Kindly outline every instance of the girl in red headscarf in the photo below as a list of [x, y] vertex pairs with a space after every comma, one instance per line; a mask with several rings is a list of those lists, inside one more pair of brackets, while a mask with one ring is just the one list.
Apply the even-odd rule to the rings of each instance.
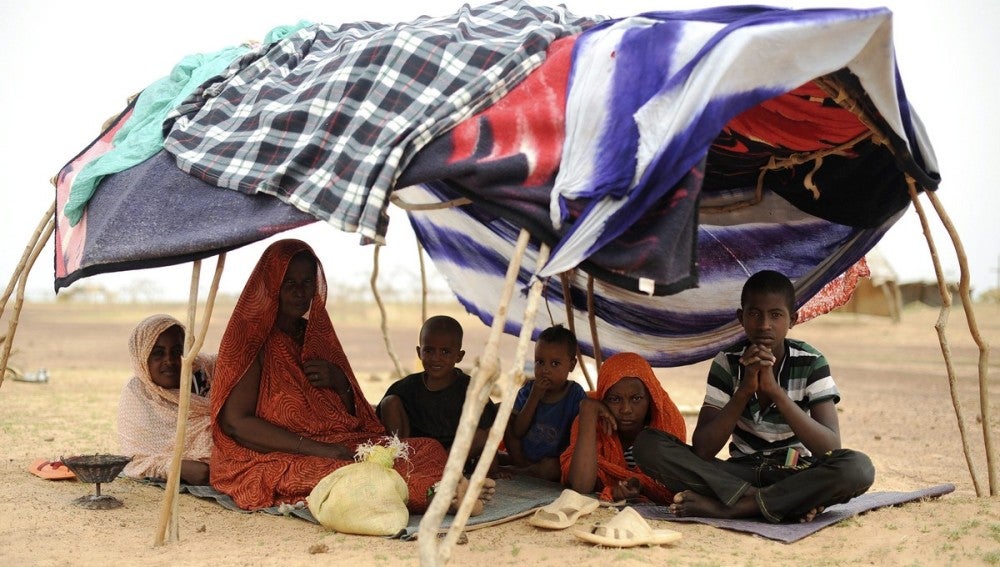
[[674, 494], [640, 471], [631, 456], [633, 443], [639, 432], [648, 427], [668, 432], [681, 439], [686, 439], [686, 426], [683, 416], [660, 384], [648, 362], [639, 355], [632, 353], [619, 353], [609, 358], [601, 365], [596, 392], [588, 392], [588, 397], [581, 402], [579, 415], [572, 426], [570, 446], [560, 456], [563, 483], [579, 493], [599, 492], [601, 500], [614, 501], [644, 497], [656, 503], [669, 504]]
[[[352, 461], [358, 444], [378, 442], [386, 431], [360, 389], [333, 327], [325, 305], [327, 286], [323, 270], [311, 248], [299, 240], [281, 240], [271, 245], [262, 256], [244, 288], [222, 338], [211, 395], [214, 446], [211, 471], [211, 486], [231, 496], [240, 508], [257, 509], [304, 500], [320, 479]], [[440, 444], [432, 439], [408, 439], [410, 458], [397, 460], [395, 467], [409, 487], [408, 509], [415, 514], [425, 511], [430, 487], [441, 478], [448, 455]]]

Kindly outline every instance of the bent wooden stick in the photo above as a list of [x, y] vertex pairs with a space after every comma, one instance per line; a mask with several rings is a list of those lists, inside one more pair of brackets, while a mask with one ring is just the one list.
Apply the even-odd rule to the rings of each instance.
[[[466, 460], [470, 451], [474, 433], [489, 392], [489, 380], [499, 373], [499, 342], [507, 317], [507, 313], [522, 260], [530, 238], [529, 233], [522, 228], [506, 273], [505, 283], [491, 327], [491, 331], [479, 364], [474, 371], [464, 404], [459, 426], [438, 488], [420, 524], [418, 538], [421, 564], [427, 566], [447, 564], [451, 548], [446, 546], [436, 538], [444, 517], [453, 498]], [[479, 485], [470, 481], [465, 497], [477, 499], [481, 486], [481, 477]]]
[[191, 384], [193, 376], [193, 364], [204, 343], [210, 323], [218, 288], [225, 262], [225, 253], [221, 253], [217, 258], [216, 268], [203, 315], [202, 324], [195, 333], [198, 289], [200, 274], [200, 260], [196, 260], [193, 265], [188, 307], [188, 330], [185, 334], [185, 353], [182, 359], [182, 365], [179, 392], [177, 426], [173, 453], [163, 500], [161, 504], [160, 521], [154, 539], [154, 545], [161, 545], [167, 541], [179, 541], [179, 515], [178, 511], [180, 478], [181, 467], [186, 436], [187, 418], [190, 406]]
[[427, 320], [428, 294], [427, 276], [426, 272], [423, 248], [419, 240], [417, 240], [416, 243], [419, 263], [421, 284], [421, 324]]
[[379, 270], [379, 254], [382, 244], [375, 244], [373, 256], [373, 265], [372, 274], [370, 278], [370, 286], [377, 305], [380, 312], [380, 318], [381, 322], [380, 326], [387, 353], [394, 364], [397, 378], [403, 378], [406, 374], [399, 359], [394, 350], [388, 331], [387, 313], [385, 307], [378, 289], [377, 282]]
[[[567, 316], [567, 321], [570, 331], [577, 337], [575, 326], [575, 316], [572, 301], [570, 277], [570, 273], [576, 270], [564, 272], [560, 275], [563, 293], [563, 298]], [[584, 361], [582, 353], [578, 347], [576, 354], [577, 361], [588, 385], [588, 389], [592, 391], [596, 389], [595, 384]]]
[[588, 317], [592, 338], [593, 350], [594, 352], [593, 357], [595, 361], [595, 365], [598, 371], [602, 363], [602, 357], [599, 338], [597, 328], [594, 294], [594, 278], [591, 274], [587, 274], [587, 301]]
[[951, 295], [947, 288], [936, 246], [929, 225], [926, 215], [917, 195], [915, 185], [907, 175], [910, 197], [920, 220], [922, 227], [930, 252], [935, 271], [942, 303], [937, 322], [935, 326], [938, 336], [946, 368], [950, 392], [959, 430], [962, 447], [970, 474], [977, 496], [983, 496], [982, 488], [976, 472], [969, 445], [968, 436], [964, 414], [957, 390], [957, 382], [946, 331], [951, 305]]
[[[981, 337], [975, 320], [970, 293], [967, 259], [961, 240], [943, 207], [933, 191], [925, 191], [951, 238], [957, 254], [961, 272], [960, 291], [969, 329], [980, 351], [978, 372], [979, 376], [980, 400], [990, 488], [990, 495], [996, 495], [998, 490], [996, 453], [993, 449], [988, 392], [988, 372], [989, 346]], [[970, 474], [978, 496], [984, 496], [976, 474], [970, 451], [964, 418], [957, 393], [955, 373], [951, 358], [947, 337], [947, 321], [950, 315], [952, 299], [942, 272], [939, 259], [926, 217], [917, 196], [915, 180], [908, 172], [905, 176], [910, 197], [918, 213], [935, 268], [942, 304], [936, 328], [948, 375], [953, 405], [956, 412], [962, 444]], [[847, 91], [836, 76], [830, 75], [816, 79], [816, 84], [834, 98], [837, 104], [850, 111], [875, 134], [872, 138], [872, 143], [882, 145], [896, 153], [885, 134], [864, 108]]]
[[[48, 241], [48, 236], [40, 238], [47, 225], [54, 215], [55, 209], [55, 200], [49, 208], [43, 215], [31, 237], [26, 245], [18, 264], [11, 277], [8, 285], [0, 301], [0, 317], [6, 308], [7, 302], [15, 287], [16, 283], [25, 267], [27, 260], [40, 240], [44, 243]], [[51, 236], [51, 231], [47, 233]]]
[[[54, 215], [48, 214], [47, 219], [44, 219], [44, 227], [40, 226], [33, 236], [33, 242], [25, 252], [28, 256], [24, 257], [15, 272], [17, 283], [17, 291], [13, 313], [9, 321], [7, 334], [3, 341], [2, 355], [0, 355], [0, 387], [3, 382], [3, 377], [6, 373], [8, 362], [24, 300], [24, 292], [28, 276], [39, 254], [53, 233], [55, 222]], [[5, 305], [10, 292], [4, 298]], [[11, 280], [11, 287], [15, 283]]]
[[975, 316], [970, 290], [970, 278], [966, 253], [960, 238], [950, 218], [936, 194], [932, 192], [925, 192], [952, 240], [960, 266], [960, 275], [959, 292], [971, 336], [979, 349], [978, 368], [980, 403], [990, 495], [995, 497], [1000, 489], [1000, 480], [998, 476], [997, 452], [994, 450], [991, 411], [988, 376], [990, 345], [981, 336]]
[[[530, 288], [524, 313], [513, 365], [511, 371], [500, 376], [501, 401], [496, 418], [491, 427], [480, 458], [470, 479], [470, 486], [481, 487], [488, 472], [504, 434], [518, 391], [524, 380], [524, 365], [525, 355], [530, 345], [539, 303], [544, 286], [542, 280], [535, 278]], [[439, 556], [446, 561], [464, 528], [472, 509], [478, 498], [478, 489], [474, 494], [467, 493], [439, 550]], [[549, 247], [542, 243], [535, 266], [539, 268], [548, 261]], [[488, 393], [490, 388], [483, 388]]]

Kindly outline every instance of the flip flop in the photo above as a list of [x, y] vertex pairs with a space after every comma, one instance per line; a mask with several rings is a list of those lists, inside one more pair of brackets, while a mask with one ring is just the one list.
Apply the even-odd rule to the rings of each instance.
[[599, 507], [600, 503], [597, 499], [585, 496], [569, 489], [564, 489], [558, 498], [553, 502], [535, 511], [529, 520], [530, 524], [537, 527], [556, 530], [568, 528], [574, 524], [580, 517], [590, 514]]
[[631, 507], [626, 507], [611, 519], [604, 523], [596, 523], [587, 530], [577, 530], [573, 532], [576, 537], [587, 542], [607, 547], [615, 547], [619, 548], [643, 545], [651, 546], [667, 544], [677, 541], [682, 537], [682, 533], [671, 530], [651, 528], [638, 512]]
[[60, 461], [50, 461], [44, 458], [35, 460], [28, 468], [29, 472], [43, 479], [54, 480], [75, 479], [76, 475]]

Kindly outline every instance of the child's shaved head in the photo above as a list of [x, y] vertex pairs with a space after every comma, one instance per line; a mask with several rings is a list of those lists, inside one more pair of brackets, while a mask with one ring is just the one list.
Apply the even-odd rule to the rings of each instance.
[[741, 308], [746, 305], [749, 295], [761, 293], [774, 293], [782, 295], [785, 299], [789, 313], [795, 313], [795, 291], [792, 282], [783, 274], [779, 272], [771, 270], [763, 270], [752, 275], [745, 283], [742, 290], [740, 301]]
[[461, 345], [463, 338], [463, 330], [460, 323], [450, 316], [439, 315], [430, 317], [426, 320], [421, 328], [420, 335], [420, 342], [424, 343], [424, 337], [429, 334], [451, 336], [457, 339], [457, 343]]

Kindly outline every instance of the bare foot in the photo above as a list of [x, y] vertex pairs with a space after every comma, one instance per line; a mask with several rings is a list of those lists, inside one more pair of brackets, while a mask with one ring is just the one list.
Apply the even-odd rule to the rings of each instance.
[[494, 479], [486, 477], [484, 480], [479, 496], [479, 500], [483, 501], [484, 503], [492, 500], [496, 491], [496, 482]]
[[726, 507], [718, 500], [689, 491], [683, 491], [674, 495], [673, 503], [669, 507], [670, 511], [679, 517], [714, 517], [718, 518], [725, 517]]
[[512, 479], [516, 475], [521, 473], [520, 469], [511, 465], [500, 465], [494, 473], [490, 474], [490, 477], [496, 479]]
[[[471, 510], [470, 516], [477, 516], [483, 513], [486, 502], [492, 500], [495, 490], [496, 483], [493, 479], [487, 478], [483, 480], [483, 485], [478, 497]], [[468, 478], [462, 476], [459, 481], [455, 495], [448, 510], [450, 514], [456, 514], [470, 486]]]
[[714, 497], [703, 495], [688, 490], [675, 494], [673, 503], [669, 508], [676, 516], [724, 518], [728, 519], [756, 516], [760, 514], [755, 498], [755, 491], [749, 490], [742, 495], [733, 506], [727, 506]]
[[825, 508], [823, 506], [819, 506], [812, 509], [802, 516], [799, 520], [800, 523], [812, 522], [815, 518], [817, 516], [823, 512]]

